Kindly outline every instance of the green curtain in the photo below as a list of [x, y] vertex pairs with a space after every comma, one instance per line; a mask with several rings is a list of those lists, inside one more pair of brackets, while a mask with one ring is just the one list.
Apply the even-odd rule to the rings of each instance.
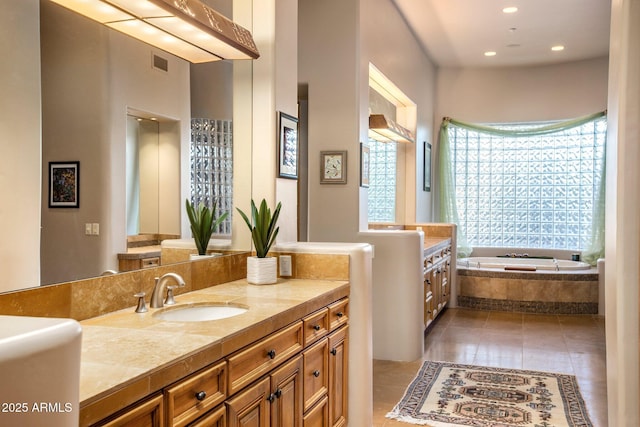
[[[452, 154], [448, 133], [448, 129], [451, 124], [465, 129], [490, 135], [513, 137], [527, 137], [545, 135], [567, 130], [596, 120], [606, 115], [606, 111], [604, 111], [574, 119], [524, 130], [506, 130], [484, 125], [468, 123], [446, 117], [442, 121], [439, 137], [439, 177], [438, 181], [440, 198], [440, 220], [444, 222], [460, 224], [456, 204], [456, 196]], [[595, 197], [591, 239], [587, 250], [583, 251], [582, 258], [594, 266], [599, 258], [604, 257], [604, 229], [605, 215], [604, 211], [605, 191], [605, 162], [602, 161], [602, 179], [597, 193]], [[457, 240], [458, 257], [470, 256], [472, 250], [467, 241], [460, 227], [458, 225]]]

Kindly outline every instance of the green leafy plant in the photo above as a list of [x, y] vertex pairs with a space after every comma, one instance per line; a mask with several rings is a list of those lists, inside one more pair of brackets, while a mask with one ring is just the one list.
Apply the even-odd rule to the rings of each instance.
[[247, 225], [251, 233], [256, 252], [257, 258], [265, 258], [274, 242], [279, 231], [279, 227], [276, 227], [282, 204], [278, 203], [272, 215], [271, 211], [267, 206], [266, 200], [263, 199], [258, 210], [253, 200], [251, 202], [251, 220], [243, 211], [238, 208], [237, 209]]
[[216, 218], [216, 203], [215, 201], [211, 210], [201, 202], [197, 208], [187, 199], [186, 202], [186, 209], [190, 224], [192, 233], [199, 255], [205, 255], [209, 241], [212, 235], [221, 222], [227, 218], [228, 212], [223, 213], [220, 217]]

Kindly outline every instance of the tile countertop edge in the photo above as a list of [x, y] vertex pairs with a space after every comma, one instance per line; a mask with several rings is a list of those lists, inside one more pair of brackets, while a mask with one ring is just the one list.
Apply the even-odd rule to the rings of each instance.
[[[167, 386], [227, 356], [243, 347], [256, 341], [312, 312], [349, 295], [349, 281], [340, 281], [296, 279], [284, 281], [286, 283], [294, 282], [298, 286], [304, 286], [304, 283], [332, 283], [331, 287], [319, 292], [308, 299], [302, 300], [288, 308], [279, 311], [267, 319], [258, 320], [243, 328], [221, 337], [212, 337], [210, 342], [195, 349], [184, 353], [168, 362], [153, 369], [135, 373], [127, 380], [91, 396], [81, 397], [80, 408], [80, 424], [84, 425], [93, 423], [134, 403], [145, 397], [160, 391]], [[121, 332], [136, 328], [104, 326], [112, 329], [115, 337]], [[80, 323], [89, 330], [99, 322], [94, 318]], [[107, 320], [111, 315], [123, 313], [126, 309], [100, 317]], [[262, 331], [258, 332], [261, 326], [270, 323], [270, 328], [262, 327]], [[207, 289], [209, 293], [221, 284]], [[224, 293], [223, 286], [220, 293]], [[146, 332], [153, 333], [152, 329]], [[279, 284], [265, 286], [278, 286]], [[247, 287], [255, 286], [246, 284]], [[232, 282], [236, 284], [240, 281]]]

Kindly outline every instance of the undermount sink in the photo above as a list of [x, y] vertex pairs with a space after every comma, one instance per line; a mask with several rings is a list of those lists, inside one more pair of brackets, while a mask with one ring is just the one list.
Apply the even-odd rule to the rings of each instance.
[[187, 322], [194, 322], [218, 320], [236, 316], [244, 313], [248, 311], [247, 307], [237, 305], [221, 304], [195, 304], [166, 308], [155, 313], [154, 317], [164, 321]]

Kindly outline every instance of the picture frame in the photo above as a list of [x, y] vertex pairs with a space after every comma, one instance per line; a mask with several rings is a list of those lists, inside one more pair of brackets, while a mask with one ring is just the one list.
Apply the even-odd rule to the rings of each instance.
[[370, 184], [370, 148], [363, 143], [360, 143], [360, 186], [364, 188], [368, 188]]
[[282, 178], [294, 179], [298, 179], [298, 120], [297, 118], [282, 112], [278, 112], [278, 176]]
[[321, 151], [320, 156], [320, 184], [347, 184], [347, 151]]
[[431, 157], [432, 145], [424, 141], [424, 150], [423, 181], [423, 189], [426, 193], [431, 191]]
[[49, 162], [49, 195], [48, 206], [51, 208], [79, 208], [80, 184], [79, 178], [80, 170], [80, 161], [69, 161], [67, 162]]

